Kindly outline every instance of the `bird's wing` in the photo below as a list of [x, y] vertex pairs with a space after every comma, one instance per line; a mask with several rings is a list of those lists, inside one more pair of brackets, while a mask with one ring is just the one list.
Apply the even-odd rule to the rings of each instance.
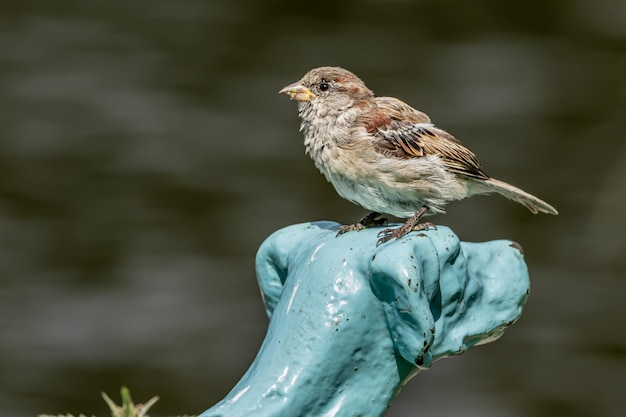
[[432, 125], [427, 115], [416, 110], [399, 100], [380, 96], [376, 101], [378, 107], [363, 116], [363, 122], [368, 132], [374, 136], [373, 144], [376, 151], [388, 156], [404, 159], [417, 158], [436, 155], [440, 157], [445, 168], [451, 172], [473, 178], [484, 179], [489, 178], [482, 169], [478, 160], [474, 154], [452, 135]]
[[424, 113], [417, 110], [400, 100], [392, 97], [377, 97], [373, 100], [376, 104], [377, 108], [390, 115], [401, 115], [402, 119], [410, 122], [419, 123], [431, 123], [429, 116]]

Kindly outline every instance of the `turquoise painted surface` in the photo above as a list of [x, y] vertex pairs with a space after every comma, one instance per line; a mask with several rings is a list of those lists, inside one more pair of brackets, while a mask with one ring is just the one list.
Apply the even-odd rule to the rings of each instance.
[[330, 222], [317, 222], [291, 226], [275, 232], [260, 247], [256, 259], [257, 277], [270, 323], [266, 337], [255, 360], [241, 380], [223, 400], [200, 417], [252, 416], [277, 417], [319, 416], [332, 417], [383, 416], [405, 382], [440, 358], [461, 353], [475, 345], [495, 340], [519, 317], [529, 291], [529, 277], [521, 252], [509, 241], [502, 240], [482, 243], [464, 243], [447, 227], [409, 235], [402, 239], [376, 247], [376, 233], [381, 229], [370, 229], [335, 237], [338, 224]]

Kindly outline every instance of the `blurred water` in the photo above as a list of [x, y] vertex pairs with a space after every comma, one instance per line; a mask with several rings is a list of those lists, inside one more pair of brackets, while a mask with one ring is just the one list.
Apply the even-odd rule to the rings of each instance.
[[65, 412], [108, 415], [100, 390], [116, 397], [121, 384], [128, 385], [137, 401], [161, 395], [153, 416], [200, 412], [224, 396], [251, 363], [267, 326], [254, 276], [253, 259], [257, 247], [270, 232], [293, 223], [322, 219], [352, 222], [364, 212], [339, 198], [304, 155], [295, 106], [276, 92], [315, 65], [341, 65], [357, 73], [379, 94], [397, 96], [428, 113], [438, 125], [452, 132], [477, 152], [488, 173], [543, 197], [560, 209], [560, 217], [534, 216], [498, 197], [482, 197], [450, 205], [449, 213], [433, 220], [453, 227], [463, 240], [514, 239], [524, 244], [534, 289], [523, 317], [501, 341], [439, 364], [409, 383], [388, 414], [392, 417], [417, 415], [442, 416], [625, 416], [626, 351], [625, 306], [626, 157], [623, 135], [626, 117], [626, 4], [617, 1], [481, 2], [446, 1], [290, 2], [151, 0], [93, 2], [12, 0], [0, 6], [0, 414], [16, 417]]

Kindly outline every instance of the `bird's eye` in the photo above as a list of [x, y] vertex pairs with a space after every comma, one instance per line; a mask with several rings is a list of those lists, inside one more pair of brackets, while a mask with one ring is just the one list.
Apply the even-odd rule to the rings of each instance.
[[320, 91], [327, 91], [330, 87], [328, 83], [326, 82], [321, 82], [319, 86]]

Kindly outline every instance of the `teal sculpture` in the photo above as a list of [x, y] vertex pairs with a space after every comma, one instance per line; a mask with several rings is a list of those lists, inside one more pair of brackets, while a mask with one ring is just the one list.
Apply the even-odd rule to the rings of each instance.
[[438, 359], [462, 353], [470, 347], [495, 340], [519, 317], [529, 292], [529, 278], [520, 245], [502, 240], [483, 243], [460, 242], [456, 235], [446, 227], [410, 234], [395, 241], [376, 247], [378, 227], [336, 236], [339, 224], [331, 222], [315, 222], [290, 226], [274, 233], [260, 246], [256, 261], [257, 276], [267, 314], [270, 320], [266, 336], [256, 358], [244, 376], [224, 399], [200, 415], [204, 417], [372, 417], [383, 415], [404, 384], [421, 370], [427, 369]]

